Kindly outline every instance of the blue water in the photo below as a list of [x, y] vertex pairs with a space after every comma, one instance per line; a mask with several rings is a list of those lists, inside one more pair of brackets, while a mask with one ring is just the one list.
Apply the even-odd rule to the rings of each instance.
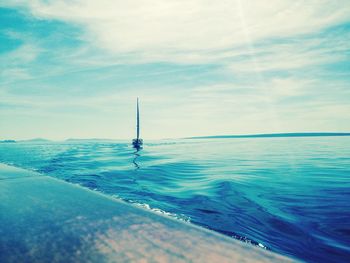
[[46, 142], [18, 143], [0, 143], [0, 162], [33, 170], [96, 190], [126, 201], [191, 222], [266, 249], [310, 262], [345, 262], [350, 260], [350, 137], [317, 137], [315, 138], [261, 138], [180, 140], [147, 142], [138, 154], [132, 149], [129, 142], [107, 141]]

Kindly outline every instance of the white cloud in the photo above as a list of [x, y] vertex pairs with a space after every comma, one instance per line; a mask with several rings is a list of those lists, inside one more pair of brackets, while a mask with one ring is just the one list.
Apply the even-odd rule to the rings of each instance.
[[50, 19], [57, 19], [80, 24], [86, 28], [86, 39], [95, 45], [110, 51], [115, 54], [128, 54], [149, 60], [181, 60], [200, 61], [211, 56], [207, 53], [222, 51], [226, 49], [274, 37], [288, 37], [313, 32], [341, 22], [347, 20], [350, 9], [349, 1], [344, 0], [332, 1], [328, 0], [290, 1], [286, 0], [258, 1], [224, 0], [215, 2], [207, 0], [134, 0], [126, 1], [104, 0], [48, 1], [34, 0], [30, 1], [15, 1], [28, 7], [35, 17]]
[[0, 83], [9, 83], [16, 80], [25, 80], [33, 78], [30, 71], [26, 65], [30, 64], [32, 62], [36, 59], [40, 52], [39, 48], [33, 45], [29, 44], [25, 44], [10, 52], [5, 53], [0, 56]]
[[347, 31], [345, 34], [336, 36], [323, 36], [315, 35], [297, 39], [290, 39], [290, 41], [282, 43], [271, 43], [267, 45], [259, 46], [249, 51], [236, 54], [232, 53], [232, 59], [226, 63], [228, 69], [236, 73], [251, 73], [252, 70], [260, 72], [277, 71], [287, 71], [325, 64], [348, 60], [348, 56], [347, 52], [349, 48], [350, 35]]
[[6, 65], [7, 67], [12, 66], [17, 66], [29, 63], [35, 60], [39, 54], [40, 53], [40, 49], [36, 46], [31, 44], [24, 44], [18, 48], [1, 56], [0, 57], [0, 62], [2, 65]]

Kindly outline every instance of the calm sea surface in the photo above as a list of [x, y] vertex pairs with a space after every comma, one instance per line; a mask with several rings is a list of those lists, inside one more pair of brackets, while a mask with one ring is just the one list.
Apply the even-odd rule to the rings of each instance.
[[124, 200], [216, 231], [266, 249], [311, 262], [349, 262], [350, 258], [350, 137], [315, 137], [313, 138], [264, 138], [179, 140], [146, 142], [143, 149], [137, 153], [132, 149], [129, 142], [111, 141], [32, 142], [6, 143], [0, 144], [0, 162], [10, 164], [39, 172], [93, 189]]

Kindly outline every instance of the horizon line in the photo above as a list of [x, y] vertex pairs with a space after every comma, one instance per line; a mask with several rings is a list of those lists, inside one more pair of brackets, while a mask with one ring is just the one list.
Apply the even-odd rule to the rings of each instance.
[[200, 136], [186, 137], [182, 139], [192, 139], [221, 138], [256, 138], [277, 137], [319, 137], [326, 136], [324, 137], [331, 136], [350, 136], [350, 132], [289, 132], [285, 133], [268, 133], [250, 134], [228, 135], [220, 135]]
[[[217, 138], [218, 139], [223, 138], [221, 139], [228, 138], [257, 138], [280, 137], [320, 137], [325, 136], [323, 137], [332, 136], [350, 136], [350, 132], [288, 132], [284, 133], [269, 133], [247, 134], [237, 134], [213, 135], [195, 136], [185, 137], [171, 138], [167, 138], [147, 139], [152, 141], [155, 140], [162, 140], [191, 139], [213, 139]], [[23, 139], [1, 139], [0, 142], [7, 142], [35, 141], [55, 141], [59, 142], [63, 141], [86, 140], [106, 140], [104, 141], [111, 140], [123, 140], [125, 141], [130, 139], [104, 138], [68, 138], [60, 140], [42, 138], [38, 137], [39, 138]]]

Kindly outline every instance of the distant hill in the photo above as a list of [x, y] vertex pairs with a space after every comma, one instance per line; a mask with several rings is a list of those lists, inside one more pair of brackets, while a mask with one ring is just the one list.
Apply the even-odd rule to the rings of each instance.
[[98, 141], [109, 141], [112, 139], [102, 139], [98, 138], [84, 139], [74, 138], [70, 138], [65, 140], [67, 142], [82, 142], [93, 141], [91, 142]]
[[16, 141], [14, 140], [0, 140], [0, 143], [16, 143]]
[[340, 133], [320, 132], [318, 133], [284, 133], [266, 134], [262, 134], [242, 135], [227, 135], [207, 136], [188, 137], [184, 139], [211, 139], [232, 138], [266, 138], [287, 137], [311, 137], [332, 136], [350, 136], [350, 133]]
[[50, 140], [42, 138], [33, 138], [35, 139], [21, 140], [21, 142], [50, 142]]

